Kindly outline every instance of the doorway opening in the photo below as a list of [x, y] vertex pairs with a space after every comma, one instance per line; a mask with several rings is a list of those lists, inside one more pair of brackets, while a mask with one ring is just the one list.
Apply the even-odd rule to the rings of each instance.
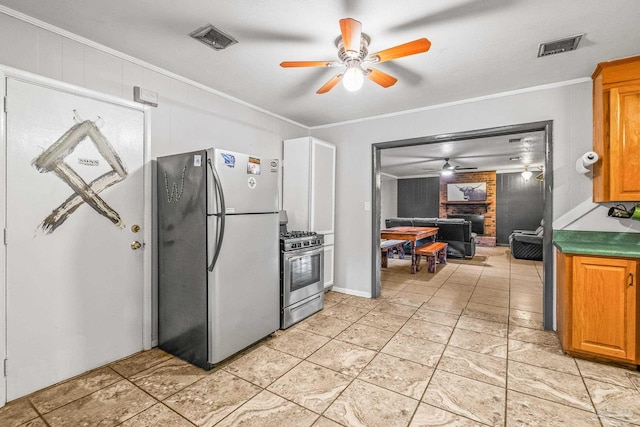
[[371, 294], [374, 298], [380, 296], [381, 286], [381, 253], [379, 247], [382, 215], [381, 178], [381, 150], [403, 147], [424, 146], [428, 149], [428, 145], [447, 142], [451, 143], [518, 134], [538, 132], [542, 135], [544, 151], [544, 160], [542, 176], [544, 184], [543, 196], [544, 200], [543, 213], [543, 260], [543, 297], [542, 305], [544, 329], [549, 330], [553, 329], [554, 317], [553, 261], [552, 232], [553, 207], [552, 202], [553, 174], [552, 153], [552, 120], [468, 131], [377, 143], [372, 145], [372, 195], [373, 207], [372, 211], [371, 284]]

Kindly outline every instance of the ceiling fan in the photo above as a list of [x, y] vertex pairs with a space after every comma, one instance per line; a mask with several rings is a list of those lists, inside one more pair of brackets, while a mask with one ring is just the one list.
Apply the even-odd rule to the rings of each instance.
[[285, 61], [279, 65], [284, 68], [303, 67], [346, 67], [319, 89], [316, 93], [321, 94], [329, 92], [341, 79], [347, 90], [354, 91], [361, 87], [365, 76], [374, 82], [385, 88], [392, 86], [398, 81], [395, 77], [371, 67], [371, 65], [428, 51], [431, 45], [430, 41], [425, 38], [419, 39], [368, 55], [368, 48], [371, 38], [361, 31], [361, 23], [351, 18], [340, 19], [341, 36], [336, 39], [336, 44], [340, 61]]
[[449, 163], [450, 158], [439, 159], [444, 161], [445, 163], [443, 165], [441, 169], [433, 169], [431, 170], [427, 169], [428, 171], [439, 172], [448, 172], [453, 173], [457, 171], [468, 170], [475, 170], [479, 168], [475, 167], [461, 167], [457, 165], [453, 165]]

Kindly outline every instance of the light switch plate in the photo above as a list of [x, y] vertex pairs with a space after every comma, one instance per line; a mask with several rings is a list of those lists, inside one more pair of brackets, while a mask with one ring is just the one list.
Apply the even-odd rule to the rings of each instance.
[[364, 210], [367, 211], [371, 211], [371, 206], [370, 202], [364, 202]]
[[142, 88], [138, 86], [134, 86], [134, 101], [155, 107], [159, 106], [158, 105], [158, 92], [156, 92]]

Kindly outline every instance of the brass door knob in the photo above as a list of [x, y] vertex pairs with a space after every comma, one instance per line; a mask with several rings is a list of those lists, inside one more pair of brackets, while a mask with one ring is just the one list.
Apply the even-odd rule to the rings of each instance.
[[139, 241], [135, 241], [131, 243], [131, 248], [132, 250], [136, 250], [142, 247], [142, 245]]

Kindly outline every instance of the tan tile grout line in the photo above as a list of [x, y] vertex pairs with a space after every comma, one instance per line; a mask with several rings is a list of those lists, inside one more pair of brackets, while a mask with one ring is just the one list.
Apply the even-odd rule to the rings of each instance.
[[112, 368], [111, 367], [114, 363], [134, 357], [138, 354], [130, 356], [120, 360], [94, 369], [65, 381], [53, 385], [42, 390], [44, 390], [71, 381], [95, 371], [99, 369], [108, 368], [121, 378], [103, 387], [55, 408], [43, 414], [36, 408], [29, 397], [30, 396], [41, 391], [39, 390], [26, 397], [29, 403], [47, 426], [51, 426], [44, 417], [44, 414], [49, 414], [55, 411], [112, 386], [120, 382], [125, 381], [134, 387], [138, 389], [153, 399], [155, 403], [139, 412], [133, 414], [129, 417], [116, 425], [117, 426], [140, 414], [145, 411], [158, 404], [162, 405], [186, 420], [191, 424], [195, 425], [195, 424], [166, 405], [154, 396], [133, 382], [130, 378], [144, 371], [160, 365], [166, 361], [166, 360], [153, 364], [150, 366], [133, 373], [127, 377], [121, 374]]
[[[155, 406], [159, 404], [165, 407], [187, 421], [191, 424], [195, 425], [195, 424], [182, 415], [166, 405], [160, 400], [139, 386], [129, 379], [131, 377], [125, 378], [125, 380], [153, 399], [155, 402], [150, 406], [134, 414], [130, 417], [115, 425], [118, 426], [131, 419], [137, 416]], [[158, 364], [154, 365], [155, 366]]]
[[[49, 414], [72, 403], [105, 389], [123, 380], [127, 380], [128, 379], [114, 370], [107, 364], [82, 373], [71, 378], [54, 384], [29, 394], [16, 400], [26, 399], [36, 412], [44, 421], [47, 426], [51, 425], [45, 420], [45, 415]], [[41, 392], [78, 379], [91, 373], [103, 368], [107, 368], [113, 372], [117, 376], [121, 378], [89, 393], [72, 400], [62, 405], [56, 407], [46, 412], [40, 412], [33, 403], [31, 399], [34, 395]]]
[[[455, 324], [452, 328], [452, 333], [450, 334], [442, 354], [433, 368], [433, 372], [427, 383], [427, 385], [421, 396], [418, 400], [418, 406], [409, 420], [409, 424], [412, 422], [414, 417], [417, 412], [419, 405], [422, 403], [429, 405], [429, 404], [423, 401], [425, 395], [433, 378], [433, 376], [436, 372], [439, 365], [442, 360], [442, 356], [447, 349], [452, 336], [455, 331], [460, 320], [464, 314], [464, 312], [471, 301], [471, 297], [475, 291], [477, 287], [478, 282], [482, 276], [482, 272], [481, 272], [475, 282], [473, 286], [473, 290], [470, 295], [465, 306], [461, 311], [461, 313], [457, 315], [458, 319]], [[437, 288], [441, 290], [443, 286], [446, 285], [449, 279], [455, 272], [455, 269], [441, 285]], [[433, 298], [433, 295], [419, 307], [416, 309], [420, 309], [422, 307]], [[470, 420], [475, 422], [477, 420], [472, 420], [469, 418], [458, 414], [454, 414], [456, 415]], [[506, 377], [505, 380], [505, 407], [507, 402], [506, 397]], [[460, 263], [456, 269], [457, 271], [461, 265], [465, 265]], [[486, 267], [486, 261], [483, 265], [482, 270]], [[506, 406], [505, 408], [505, 424], [506, 422]], [[470, 269], [471, 271], [475, 271], [477, 269]], [[507, 325], [507, 335], [508, 333], [508, 323]], [[407, 319], [407, 323], [408, 322], [411, 318]], [[396, 334], [400, 333], [400, 329]], [[447, 413], [451, 411], [445, 410]], [[507, 315], [507, 322], [509, 320]], [[508, 342], [508, 336], [507, 338], [507, 344]], [[438, 310], [432, 310], [435, 311], [440, 311]], [[448, 313], [451, 314], [453, 313]], [[457, 374], [452, 374], [455, 375]], [[479, 381], [482, 382], [484, 381]], [[389, 390], [392, 391], [394, 390]]]
[[[38, 416], [35, 418], [31, 420], [26, 421], [29, 422], [31, 422], [35, 420], [35, 419], [39, 419], [43, 421], [46, 426], [50, 427], [50, 425], [43, 415], [35, 406], [30, 399], [27, 398], [27, 401], [32, 408], [36, 413]], [[27, 423], [22, 423], [25, 424]]]
[[603, 425], [604, 427], [601, 414], [600, 414], [596, 405], [586, 384], [585, 379], [579, 366], [574, 357], [573, 360], [580, 375], [580, 377], [584, 386], [592, 406], [594, 409], [594, 413], [597, 417], [602, 427]]
[[[386, 342], [379, 350], [374, 350], [376, 354], [372, 357], [370, 361], [366, 363], [364, 367], [356, 374], [350, 382], [331, 402], [327, 407], [321, 414], [322, 418], [326, 412], [336, 400], [337, 400], [343, 395], [344, 391], [352, 385], [355, 381], [357, 379], [390, 392], [397, 394], [401, 396], [412, 400], [416, 400], [410, 397], [398, 392], [379, 385], [371, 383], [365, 380], [359, 379], [359, 375], [368, 367], [379, 354], [381, 354], [381, 350], [394, 338], [398, 335], [400, 331], [407, 323], [417, 311], [420, 307], [416, 307], [412, 315], [406, 319], [402, 325], [398, 329]], [[377, 305], [368, 310], [367, 313], [362, 316], [353, 322], [345, 330], [357, 323], [360, 320], [370, 312], [375, 311]], [[408, 425], [411, 421], [420, 404], [420, 400], [417, 400], [417, 405], [413, 415], [410, 417]], [[336, 338], [341, 334], [339, 333], [326, 344], [328, 344], [332, 340], [336, 340], [342, 342], [346, 342]], [[362, 348], [367, 348], [353, 343], [348, 343]], [[334, 420], [331, 420], [338, 423], [344, 425]], [[380, 328], [376, 329], [385, 330]], [[385, 314], [391, 314], [390, 312]], [[405, 317], [403, 316], [397, 316], [400, 317]], [[331, 370], [331, 368], [326, 368]]]
[[[507, 355], [505, 358], [506, 368], [505, 387], [505, 402], [504, 419], [506, 424], [507, 407], [508, 401], [507, 397], [508, 387], [508, 353], [509, 337], [510, 315], [511, 305], [509, 299], [509, 307], [507, 308], [508, 312], [507, 319]], [[449, 345], [450, 340], [453, 333], [457, 327], [458, 323], [460, 319], [464, 314], [464, 312], [471, 301], [471, 297], [467, 300], [467, 304], [460, 315], [458, 315], [458, 320], [455, 325], [443, 352], [443, 355]], [[421, 403], [423, 399], [429, 384], [430, 384], [433, 377], [431, 377], [425, 390], [420, 400]], [[477, 283], [482, 275], [482, 272], [481, 272], [474, 286], [474, 290], [471, 295], [473, 295], [473, 293], [477, 287]], [[511, 292], [511, 273], [509, 276], [509, 297]], [[442, 359], [442, 356], [438, 361], [434, 370], [434, 374], [439, 364]], [[511, 258], [509, 264], [509, 271], [511, 271]], [[442, 288], [447, 282], [446, 280], [441, 286]], [[486, 268], [486, 261], [483, 268]], [[415, 411], [412, 417], [412, 419], [415, 415]], [[483, 381], [477, 380], [483, 382]]]
[[[370, 312], [375, 311], [377, 305], [369, 309], [365, 314], [354, 321], [348, 327], [344, 329], [333, 337], [329, 337], [330, 339], [329, 341], [312, 353], [305, 358], [304, 360], [317, 366], [320, 366], [331, 371], [343, 374], [343, 375], [350, 376], [334, 370], [325, 366], [312, 362], [307, 359], [334, 340], [342, 342], [346, 342], [336, 338], [347, 329], [355, 324]], [[376, 353], [366, 365], [353, 377], [349, 383], [329, 404], [320, 414], [320, 416], [318, 419], [322, 418], [331, 405], [343, 395], [344, 391], [351, 386], [358, 377], [371, 363], [380, 353], [380, 351], [384, 346], [382, 346], [380, 350], [372, 350]], [[360, 379], [360, 381], [366, 382], [375, 386], [379, 387], [383, 389], [400, 395], [404, 397], [411, 398], [395, 391], [386, 388]], [[385, 345], [398, 334], [399, 330], [406, 324], [411, 317], [408, 317], [402, 325], [385, 344]], [[352, 345], [370, 350], [370, 349], [353, 343], [347, 342], [349, 344]], [[343, 424], [332, 419], [336, 424], [345, 425]], [[306, 331], [317, 335], [321, 335], [311, 331]], [[351, 297], [348, 297], [340, 302], [343, 302]], [[377, 328], [376, 329], [383, 330], [385, 329]]]
[[[414, 412], [409, 422], [409, 426], [414, 419], [418, 410], [421, 402], [427, 405], [433, 406], [423, 400], [428, 389], [440, 363], [442, 360], [442, 358], [448, 347], [451, 339], [464, 312], [463, 308], [460, 314], [459, 314], [455, 324], [452, 328], [452, 332], [449, 336], [442, 353], [439, 358], [437, 364], [433, 367], [433, 371], [421, 396], [419, 400], [418, 406]], [[468, 419], [472, 421], [477, 422], [476, 420], [471, 420], [470, 418], [454, 413], [450, 411], [439, 408], [440, 409], [453, 414], [460, 417]], [[451, 275], [449, 277], [442, 285], [446, 284], [449, 279]], [[465, 309], [468, 305], [470, 298], [465, 306]], [[477, 280], [474, 286], [474, 291], [477, 284]], [[476, 279], [479, 280], [480, 276]]]

